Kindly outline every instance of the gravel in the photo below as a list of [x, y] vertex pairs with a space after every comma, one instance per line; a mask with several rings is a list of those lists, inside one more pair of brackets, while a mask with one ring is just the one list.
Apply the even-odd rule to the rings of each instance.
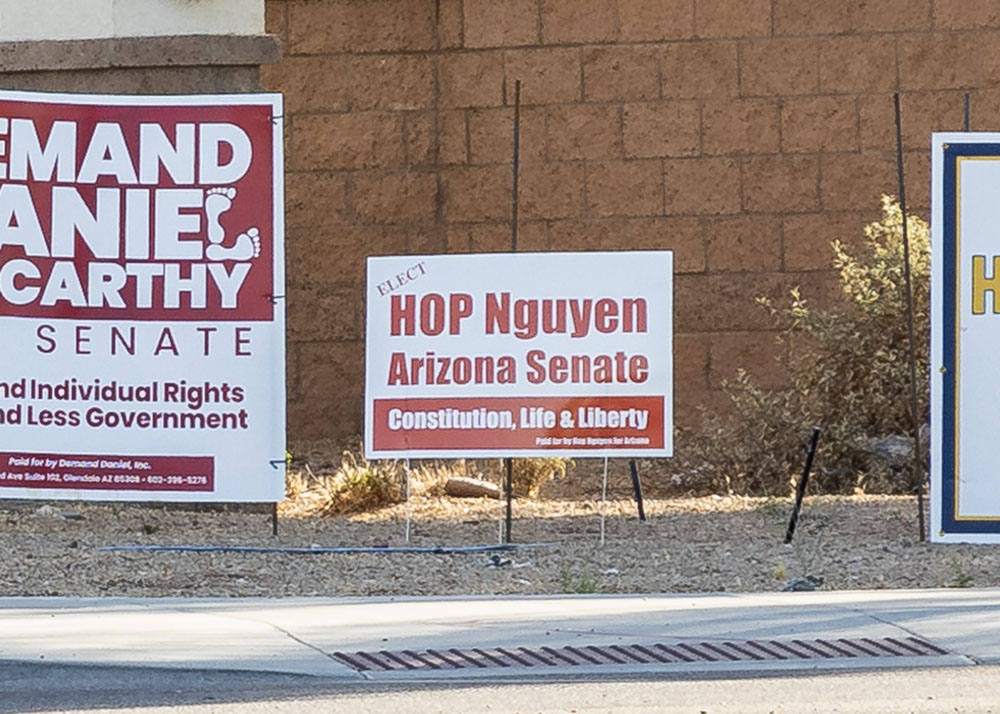
[[[262, 597], [376, 595], [456, 595], [750, 591], [773, 591], [801, 581], [821, 582], [817, 589], [979, 587], [1000, 585], [1000, 549], [983, 545], [934, 545], [918, 542], [914, 501], [903, 496], [813, 497], [806, 501], [793, 545], [781, 544], [792, 503], [787, 499], [722, 497], [647, 500], [648, 522], [639, 523], [632, 501], [518, 501], [514, 505], [513, 535], [517, 544], [543, 544], [500, 553], [417, 554], [376, 552], [358, 554], [106, 551], [102, 547], [125, 545], [190, 545], [294, 548], [405, 546], [405, 504], [347, 518], [280, 518], [279, 536], [272, 538], [269, 514], [240, 508], [212, 511], [120, 504], [0, 502], [0, 596]], [[410, 546], [496, 545], [505, 507], [500, 501], [421, 497], [411, 500]], [[602, 507], [605, 514], [605, 545], [600, 544]]]

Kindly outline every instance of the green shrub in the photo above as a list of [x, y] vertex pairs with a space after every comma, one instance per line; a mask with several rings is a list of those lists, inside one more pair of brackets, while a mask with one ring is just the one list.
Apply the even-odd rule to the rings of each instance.
[[572, 569], [565, 563], [560, 566], [560, 584], [562, 592], [568, 594], [593, 594], [600, 591], [599, 582], [599, 578], [590, 572], [589, 564], [584, 563], [581, 569]]
[[[705, 414], [700, 429], [678, 437], [679, 468], [695, 489], [759, 495], [786, 495], [805, 458], [803, 447], [814, 424], [823, 429], [814, 475], [815, 491], [831, 493], [909, 490], [908, 480], [893, 471], [894, 466], [872, 454], [871, 438], [912, 434], [901, 208], [891, 197], [882, 197], [882, 219], [865, 227], [865, 240], [857, 251], [835, 241], [833, 262], [845, 298], [836, 310], [813, 309], [796, 289], [782, 305], [766, 297], [756, 301], [771, 314], [779, 331], [788, 378], [786, 387], [776, 390], [763, 389], [743, 371], [724, 386], [733, 408], [724, 416]], [[920, 415], [927, 413], [928, 388], [929, 229], [919, 217], [908, 216]]]

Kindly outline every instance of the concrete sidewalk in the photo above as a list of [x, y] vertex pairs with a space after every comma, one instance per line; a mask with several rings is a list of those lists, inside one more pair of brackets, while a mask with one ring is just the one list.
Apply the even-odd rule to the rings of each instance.
[[602, 673], [722, 671], [961, 665], [1000, 662], [1000, 589], [973, 589], [735, 594], [486, 598], [126, 599], [0, 598], [0, 660], [97, 665], [120, 665], [297, 673], [349, 681], [517, 676], [562, 676], [587, 672], [588, 667], [521, 667], [400, 672], [356, 671], [334, 653], [489, 648], [550, 648], [693, 642], [871, 639], [916, 637], [945, 651], [931, 656], [833, 658], [608, 665], [592, 668]]

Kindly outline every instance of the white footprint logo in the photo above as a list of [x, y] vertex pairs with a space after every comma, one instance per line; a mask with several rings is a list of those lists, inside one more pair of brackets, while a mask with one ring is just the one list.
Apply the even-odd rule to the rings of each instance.
[[228, 247], [222, 245], [226, 237], [226, 232], [221, 222], [222, 215], [231, 209], [233, 201], [238, 191], [233, 187], [217, 187], [207, 189], [204, 205], [208, 225], [207, 233], [210, 244], [206, 247], [205, 254], [208, 259], [214, 261], [232, 260], [237, 261], [245, 261], [258, 257], [261, 251], [261, 240], [258, 228], [252, 227], [237, 236], [234, 244]]

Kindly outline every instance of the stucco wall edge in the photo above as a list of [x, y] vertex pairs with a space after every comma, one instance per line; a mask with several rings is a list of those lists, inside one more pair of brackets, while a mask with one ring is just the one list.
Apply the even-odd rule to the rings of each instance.
[[80, 40], [0, 42], [0, 72], [17, 72], [83, 70], [117, 68], [266, 65], [278, 62], [281, 55], [280, 44], [276, 35], [183, 35], [127, 38], [107, 38]]

